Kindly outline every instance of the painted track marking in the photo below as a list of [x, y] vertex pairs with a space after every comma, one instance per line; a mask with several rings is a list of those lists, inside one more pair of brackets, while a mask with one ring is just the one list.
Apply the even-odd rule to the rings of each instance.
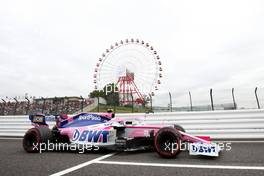
[[215, 142], [222, 142], [229, 143], [227, 142], [232, 143], [264, 143], [264, 141], [262, 140], [228, 140], [230, 141], [226, 140], [228, 141], [212, 141]]
[[53, 174], [49, 176], [60, 176], [74, 171], [84, 167], [100, 161], [101, 160], [105, 159], [114, 155], [116, 153], [110, 153], [112, 154], [108, 154], [94, 159], [78, 165], [72, 167], [61, 171]]
[[125, 162], [107, 161], [100, 161], [101, 160], [93, 162], [99, 164], [121, 165], [138, 166], [145, 166], [162, 167], [167, 167], [184, 168], [194, 168], [211, 169], [226, 169], [243, 170], [264, 170], [264, 166], [236, 166], [218, 165], [201, 165], [183, 164], [172, 164], [154, 163], [149, 163], [131, 162]]
[[0, 140], [22, 140], [24, 138], [16, 138], [18, 137], [10, 138], [4, 137], [0, 137]]

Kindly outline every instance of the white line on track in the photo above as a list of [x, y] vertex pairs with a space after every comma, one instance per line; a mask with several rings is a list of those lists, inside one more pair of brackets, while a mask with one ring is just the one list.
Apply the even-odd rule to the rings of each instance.
[[22, 140], [24, 138], [16, 138], [18, 137], [10, 138], [0, 137], [0, 140]]
[[251, 140], [246, 140], [242, 141], [241, 139], [241, 141], [237, 140], [232, 140], [234, 141], [231, 140], [229, 141], [212, 141], [215, 142], [219, 142], [232, 143], [264, 143], [264, 141], [262, 140], [253, 140], [249, 141]]
[[74, 171], [84, 167], [100, 161], [101, 160], [105, 159], [114, 155], [116, 153], [110, 153], [112, 154], [108, 154], [94, 159], [78, 165], [72, 167], [61, 171], [53, 174], [49, 176], [60, 176]]
[[229, 169], [246, 170], [264, 170], [264, 166], [236, 166], [218, 165], [202, 165], [184, 164], [172, 164], [154, 163], [148, 163], [130, 162], [125, 162], [107, 161], [97, 161], [93, 163], [101, 164], [118, 165], [138, 166], [145, 166], [162, 167], [167, 167], [184, 168], [194, 168], [211, 169]]

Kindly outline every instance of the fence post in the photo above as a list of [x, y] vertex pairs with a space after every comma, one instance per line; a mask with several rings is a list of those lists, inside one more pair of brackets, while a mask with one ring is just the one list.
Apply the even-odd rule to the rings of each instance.
[[192, 99], [191, 92], [189, 90], [189, 95], [190, 107], [190, 111], [193, 111]]
[[98, 101], [97, 108], [97, 112], [99, 112], [99, 105], [100, 107], [99, 103], [100, 105], [99, 98], [99, 94], [97, 97], [97, 103]]
[[42, 113], [44, 113], [45, 105], [45, 100], [42, 96], [43, 103], [42, 108]]
[[2, 115], [5, 115], [5, 110], [6, 102], [3, 98], [2, 100], [4, 103], [2, 106]]
[[237, 105], [235, 99], [234, 92], [234, 88], [232, 88], [232, 97], [233, 101], [234, 109], [237, 109]]
[[169, 93], [170, 105], [170, 112], [172, 112], [172, 99], [170, 91]]
[[15, 98], [13, 98], [15, 101], [16, 102], [14, 107], [13, 114], [16, 115], [16, 111], [18, 103], [19, 103], [17, 99]]
[[1, 102], [0, 104], [0, 115], [2, 115], [2, 110], [3, 106]]
[[28, 103], [27, 104], [26, 114], [30, 113], [29, 112], [30, 106], [30, 101], [27, 96], [26, 98], [25, 96], [25, 100], [26, 99]]
[[258, 97], [257, 92], [258, 88], [256, 86], [255, 91], [255, 95], [257, 103], [258, 109], [260, 109], [260, 106]]
[[152, 98], [151, 94], [149, 94], [150, 98], [150, 103], [151, 107], [150, 112], [154, 112], [152, 110]]
[[69, 98], [67, 97], [64, 98], [67, 100], [66, 105], [66, 114], [70, 113], [69, 112]]
[[213, 97], [213, 92], [211, 87], [210, 92], [211, 106], [211, 107], [214, 112], [214, 108]]
[[81, 112], [83, 112], [84, 100], [85, 99], [81, 96], [79, 97], [82, 99], [81, 104]]
[[[114, 113], [116, 113], [116, 106], [119, 104], [115, 102], [117, 101], [116, 100], [118, 95], [114, 92], [114, 101], [115, 99], [114, 104]], [[118, 98], [119, 100], [119, 97]]]
[[132, 104], [132, 113], [134, 113], [134, 105], [133, 94], [131, 92]]
[[58, 101], [59, 101], [57, 97], [55, 96], [54, 100], [55, 108], [55, 113], [57, 116], [58, 112]]

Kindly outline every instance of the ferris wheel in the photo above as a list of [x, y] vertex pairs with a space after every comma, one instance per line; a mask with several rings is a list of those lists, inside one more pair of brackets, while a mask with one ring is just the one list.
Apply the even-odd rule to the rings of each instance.
[[124, 104], [128, 103], [132, 101], [130, 95], [134, 95], [134, 100], [142, 100], [149, 96], [153, 96], [156, 94], [154, 92], [158, 90], [161, 83], [162, 73], [163, 70], [160, 58], [153, 46], [148, 43], [138, 39], [127, 39], [115, 43], [105, 50], [101, 57], [99, 58], [94, 71], [93, 80], [95, 90], [102, 90], [106, 85], [115, 83], [118, 90], [120, 97], [120, 102]]

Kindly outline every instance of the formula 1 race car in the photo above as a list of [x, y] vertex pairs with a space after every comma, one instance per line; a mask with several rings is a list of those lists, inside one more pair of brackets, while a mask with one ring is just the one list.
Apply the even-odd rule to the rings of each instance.
[[[91, 145], [93, 149], [102, 148], [119, 151], [129, 151], [145, 149], [154, 149], [161, 157], [170, 158], [176, 157], [182, 149], [182, 145], [187, 143], [189, 152], [192, 155], [197, 155], [218, 156], [219, 151], [219, 147], [210, 141], [210, 137], [206, 136], [200, 136], [200, 137], [187, 134], [183, 128], [179, 125], [163, 126], [165, 125], [155, 125], [147, 124], [144, 119], [138, 119], [116, 118], [113, 113], [82, 113], [69, 118], [67, 115], [51, 116], [46, 116], [42, 114], [29, 115], [29, 119], [34, 127], [28, 130], [25, 134], [23, 140], [23, 146], [24, 150], [30, 153], [40, 152], [42, 144], [53, 143], [53, 144], [64, 143], [71, 145]], [[46, 122], [52, 120], [56, 121], [56, 125], [51, 130]]]

